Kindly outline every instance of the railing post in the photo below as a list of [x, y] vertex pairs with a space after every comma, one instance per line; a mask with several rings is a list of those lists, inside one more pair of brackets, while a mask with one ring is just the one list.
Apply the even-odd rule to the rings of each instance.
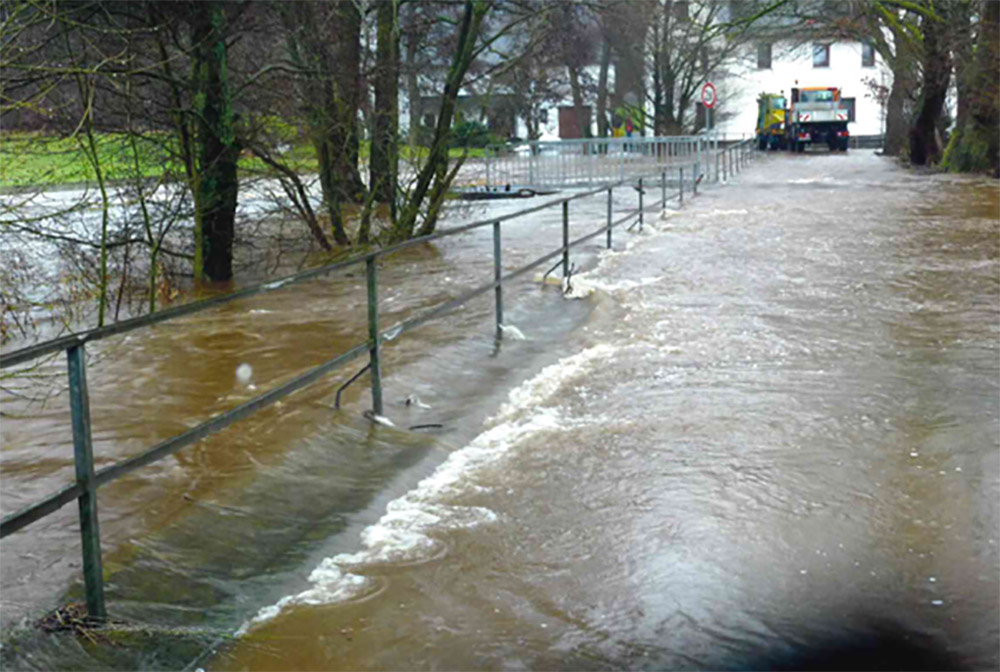
[[609, 187], [607, 194], [607, 249], [612, 249], [612, 193], [613, 189]]
[[370, 370], [373, 411], [374, 415], [382, 415], [383, 409], [382, 391], [380, 369], [380, 338], [378, 324], [378, 293], [376, 259], [374, 255], [369, 255], [366, 259], [366, 269], [369, 335], [370, 347]]
[[638, 180], [638, 209], [639, 211], [638, 216], [639, 230], [642, 231], [644, 222], [643, 201], [644, 192], [643, 187], [643, 180], [640, 176]]
[[679, 204], [683, 206], [684, 186], [684, 175], [683, 168], [679, 166]]
[[589, 149], [589, 157], [587, 161], [588, 180], [588, 184], [593, 184], [597, 181], [595, 177], [595, 164], [598, 154], [596, 142], [588, 142], [587, 146]]
[[563, 201], [563, 277], [568, 277], [570, 272], [569, 267], [569, 205], [568, 201]]
[[661, 192], [662, 208], [660, 209], [665, 209], [666, 203], [666, 172], [665, 170], [661, 172]]
[[723, 180], [728, 181], [727, 160], [727, 154], [728, 150], [724, 147], [721, 153], [722, 160], [723, 174]]
[[94, 468], [89, 400], [86, 376], [85, 350], [82, 344], [67, 349], [67, 359], [76, 480], [82, 491], [78, 499], [84, 577], [87, 608], [90, 618], [102, 620], [106, 618], [98, 512], [97, 488], [94, 479]]
[[494, 261], [494, 279], [498, 283], [495, 289], [496, 336], [497, 341], [502, 339], [503, 309], [503, 299], [501, 279], [502, 275], [501, 236], [501, 225], [499, 221], [495, 221], [493, 225]]
[[692, 196], [697, 196], [697, 191], [699, 172], [699, 168], [698, 164], [695, 164], [692, 177], [693, 181], [692, 186]]
[[486, 169], [485, 186], [488, 190], [490, 186], [491, 177], [491, 173], [490, 169], [491, 165], [491, 150], [488, 145], [485, 149], [485, 167]]
[[696, 166], [694, 178], [697, 179], [702, 163], [702, 135], [699, 134], [696, 138], [696, 162], [695, 164]]

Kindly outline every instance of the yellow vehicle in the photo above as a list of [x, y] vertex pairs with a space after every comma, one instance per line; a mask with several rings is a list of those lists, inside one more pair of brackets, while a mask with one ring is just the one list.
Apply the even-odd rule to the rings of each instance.
[[776, 150], [786, 148], [786, 98], [780, 94], [763, 93], [757, 98], [758, 108], [757, 133], [758, 148], [762, 151], [769, 149]]

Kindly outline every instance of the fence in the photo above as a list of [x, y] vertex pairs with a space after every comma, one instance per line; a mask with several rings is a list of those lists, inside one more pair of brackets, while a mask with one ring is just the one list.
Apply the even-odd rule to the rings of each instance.
[[501, 188], [511, 184], [517, 187], [548, 188], [579, 187], [625, 179], [627, 175], [653, 172], [695, 162], [718, 146], [718, 141], [713, 136], [697, 135], [691, 136], [610, 138], [551, 141], [531, 141], [513, 147], [501, 146], [486, 148], [484, 157], [485, 177], [483, 181], [487, 188]]
[[853, 149], [862, 149], [866, 148], [871, 149], [878, 149], [883, 147], [884, 139], [884, 135], [854, 135], [849, 138], [849, 147]]
[[[78, 503], [87, 609], [92, 620], [106, 619], [97, 497], [98, 488], [168, 456], [276, 402], [367, 353], [369, 361], [344, 387], [368, 370], [370, 377], [373, 413], [383, 413], [381, 355], [382, 345], [492, 290], [495, 298], [496, 339], [503, 339], [503, 284], [561, 256], [549, 273], [561, 266], [564, 278], [571, 274], [569, 249], [604, 234], [608, 248], [612, 247], [612, 230], [635, 218], [634, 226], [642, 227], [646, 207], [661, 207], [674, 198], [672, 187], [677, 186], [676, 198], [682, 203], [687, 189], [694, 195], [703, 176], [701, 161], [687, 162], [649, 174], [630, 176], [601, 186], [499, 217], [467, 224], [224, 295], [37, 344], [1, 356], [0, 368], [5, 369], [60, 352], [66, 352], [76, 481], [42, 500], [0, 520], [1, 539], [58, 510], [75, 499]], [[272, 291], [362, 264], [366, 267], [368, 339], [288, 381], [232, 409], [164, 441], [135, 456], [95, 471], [86, 369], [86, 344], [269, 291]], [[406, 248], [485, 227], [492, 227], [494, 259], [492, 281], [385, 329], [380, 328], [377, 260]], [[507, 274], [502, 273], [502, 223], [558, 205], [562, 206], [562, 246]], [[570, 240], [569, 203], [607, 191], [607, 221], [600, 229]], [[723, 174], [740, 171], [754, 156], [752, 141], [743, 141], [714, 153], [717, 180], [721, 161]], [[637, 188], [638, 206], [613, 220], [613, 189], [627, 186]], [[645, 189], [658, 185], [661, 189], [660, 201], [644, 207]], [[676, 181], [667, 177], [671, 170], [678, 172]]]

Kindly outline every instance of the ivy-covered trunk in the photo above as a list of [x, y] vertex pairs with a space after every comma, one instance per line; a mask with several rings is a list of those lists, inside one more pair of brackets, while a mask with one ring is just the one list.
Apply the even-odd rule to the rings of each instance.
[[231, 91], [227, 80], [226, 11], [224, 2], [207, 1], [192, 4], [191, 33], [197, 165], [195, 182], [195, 276], [197, 280], [222, 281], [231, 279], [235, 216], [238, 189], [237, 166], [240, 150], [236, 135]]
[[987, 172], [1000, 178], [1000, 141], [997, 130], [1000, 125], [1000, 72], [997, 67], [1000, 57], [1000, 2], [985, 2], [983, 6], [975, 55], [966, 71], [967, 114], [960, 115], [958, 126], [950, 142], [943, 164], [951, 170], [966, 172]]

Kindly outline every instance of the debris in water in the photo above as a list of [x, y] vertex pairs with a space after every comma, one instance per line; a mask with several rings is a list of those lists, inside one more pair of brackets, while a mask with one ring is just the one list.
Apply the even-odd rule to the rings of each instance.
[[419, 397], [415, 394], [410, 394], [403, 403], [407, 406], [413, 406], [419, 408], [426, 409], [430, 409], [431, 406], [422, 402]]
[[253, 373], [252, 367], [247, 363], [241, 363], [236, 369], [235, 374], [238, 382], [243, 385], [248, 385], [252, 377]]

